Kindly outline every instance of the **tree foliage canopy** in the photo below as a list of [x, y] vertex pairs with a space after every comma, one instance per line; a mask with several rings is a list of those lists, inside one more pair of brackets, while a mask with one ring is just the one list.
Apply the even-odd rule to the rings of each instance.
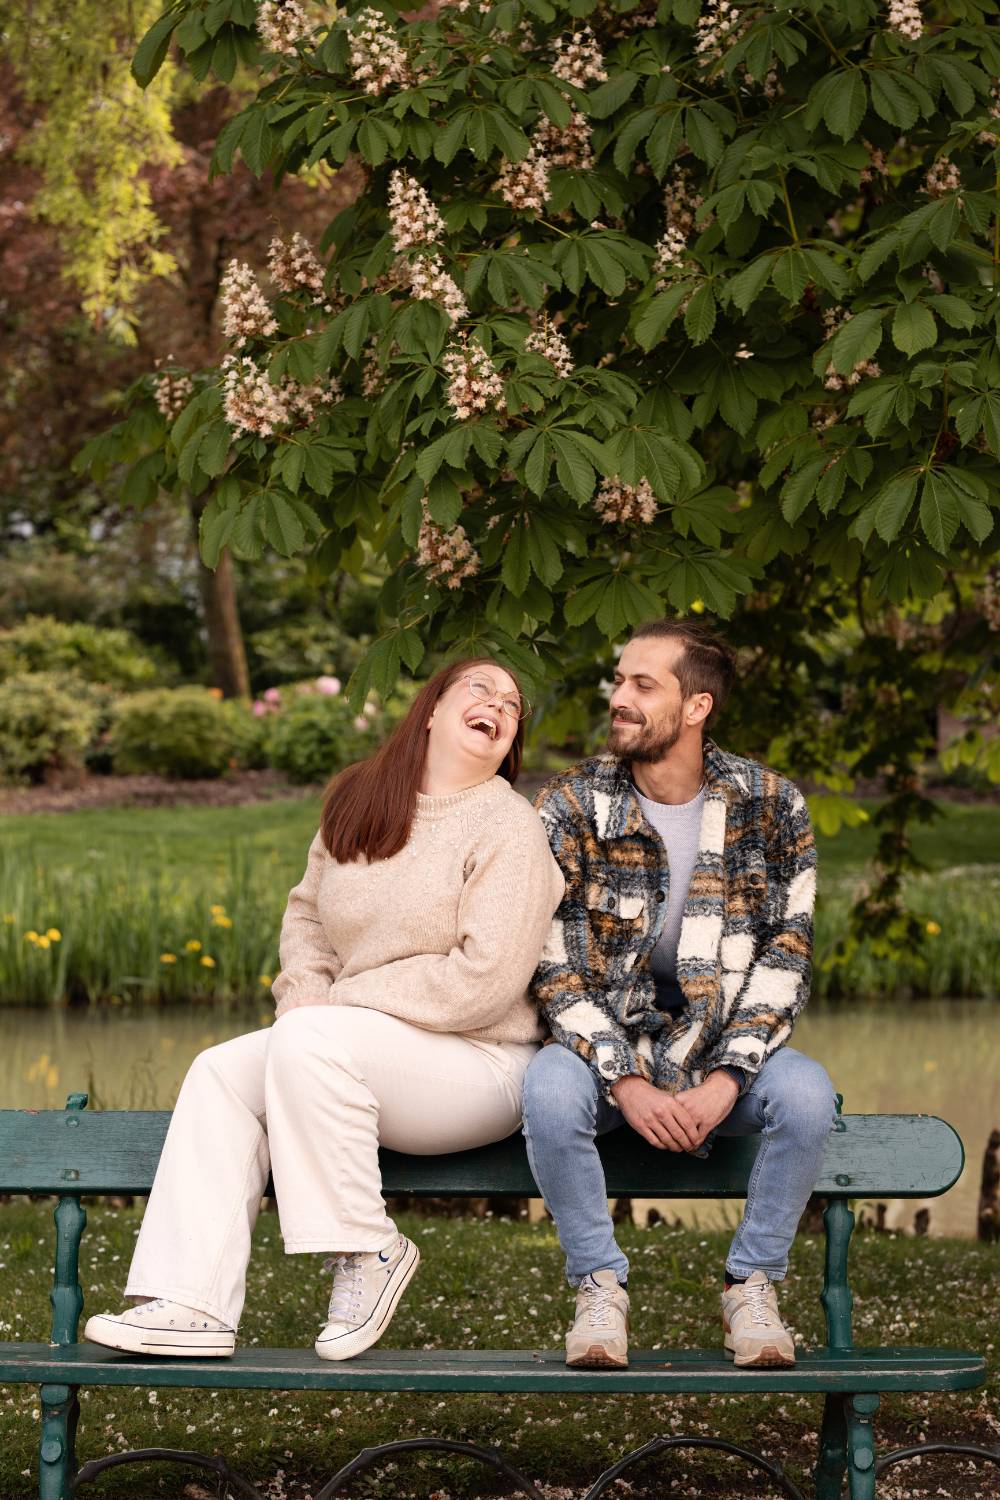
[[236, 267], [224, 300], [231, 353], [172, 405], [152, 377], [132, 388], [126, 420], [85, 449], [81, 462], [103, 472], [127, 460], [123, 496], [138, 505], [162, 486], [210, 494], [201, 529], [204, 558], [309, 550], [330, 573], [374, 552], [387, 564], [382, 633], [352, 682], [356, 699], [419, 666], [428, 645], [487, 647], [535, 681], [597, 657], [637, 622], [664, 611], [709, 611], [754, 658], [779, 663], [744, 716], [744, 740], [840, 795], [868, 770], [893, 768], [881, 859], [888, 870], [867, 917], [892, 911], [909, 816], [926, 812], [914, 771], [931, 742], [931, 710], [944, 698], [974, 723], [958, 753], [1000, 774], [1000, 757], [973, 725], [992, 711], [981, 663], [998, 604], [987, 573], [1000, 494], [1000, 122], [1000, 50], [992, 2], [946, 0], [924, 22], [916, 0], [795, 0], [779, 5], [617, 0], [459, 0], [425, 21], [355, 4], [324, 25], [294, 0], [177, 0], [144, 37], [132, 68], [145, 87], [166, 59], [172, 38], [196, 79], [230, 78], [237, 60], [261, 70], [259, 95], [220, 132], [213, 169], [226, 173], [239, 154], [254, 173], [289, 174], [354, 155], [366, 166], [367, 190], [332, 221], [319, 247], [278, 246], [268, 286]]

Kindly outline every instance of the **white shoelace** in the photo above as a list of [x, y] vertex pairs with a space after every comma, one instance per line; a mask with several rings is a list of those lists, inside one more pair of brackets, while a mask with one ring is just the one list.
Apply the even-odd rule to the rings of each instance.
[[614, 1290], [597, 1285], [580, 1287], [586, 1298], [584, 1309], [588, 1325], [593, 1328], [610, 1328], [614, 1326]]
[[324, 1263], [324, 1269], [336, 1268], [328, 1311], [328, 1321], [350, 1323], [356, 1321], [355, 1314], [360, 1311], [363, 1282], [362, 1258], [360, 1252], [333, 1257]]
[[769, 1283], [758, 1283], [752, 1286], [744, 1284], [745, 1303], [749, 1310], [752, 1323], [762, 1326], [774, 1326], [775, 1318], [774, 1309], [769, 1306], [767, 1301], [771, 1288]]

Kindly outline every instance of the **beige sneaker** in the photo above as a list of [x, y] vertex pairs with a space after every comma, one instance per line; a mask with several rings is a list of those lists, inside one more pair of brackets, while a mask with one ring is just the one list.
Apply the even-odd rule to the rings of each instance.
[[573, 1367], [628, 1368], [629, 1297], [612, 1269], [602, 1269], [586, 1275], [577, 1288], [576, 1313], [573, 1328], [566, 1334], [566, 1364]]
[[781, 1321], [775, 1288], [763, 1271], [757, 1270], [745, 1282], [735, 1284], [721, 1294], [725, 1353], [740, 1367], [791, 1366], [795, 1364], [795, 1351], [793, 1338]]
[[335, 1272], [326, 1323], [313, 1345], [320, 1359], [336, 1361], [352, 1358], [376, 1343], [390, 1323], [402, 1294], [419, 1265], [420, 1257], [417, 1246], [400, 1234], [395, 1244], [381, 1252], [359, 1252], [335, 1256], [330, 1263]]

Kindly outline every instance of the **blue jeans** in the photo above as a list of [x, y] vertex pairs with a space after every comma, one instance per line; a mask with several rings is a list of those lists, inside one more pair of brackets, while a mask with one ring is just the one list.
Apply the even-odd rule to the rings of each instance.
[[[725, 1267], [730, 1275], [744, 1278], [761, 1269], [772, 1281], [784, 1278], [795, 1230], [818, 1174], [827, 1136], [835, 1120], [835, 1096], [823, 1065], [784, 1045], [766, 1060], [752, 1084], [713, 1133], [717, 1136], [740, 1136], [760, 1132], [762, 1139], [749, 1180], [745, 1212], [731, 1244]], [[626, 1123], [620, 1111], [603, 1098], [596, 1075], [581, 1057], [556, 1043], [543, 1047], [530, 1062], [524, 1079], [523, 1130], [533, 1176], [552, 1215], [566, 1259], [567, 1278], [574, 1287], [587, 1273], [609, 1267], [624, 1282], [629, 1263], [615, 1241], [602, 1165], [594, 1138]]]

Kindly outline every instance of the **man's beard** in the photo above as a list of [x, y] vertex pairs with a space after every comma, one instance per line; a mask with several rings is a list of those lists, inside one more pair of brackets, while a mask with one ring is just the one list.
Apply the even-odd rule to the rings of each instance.
[[[681, 716], [679, 712], [672, 721], [656, 726], [645, 725], [639, 732], [627, 738], [618, 734], [613, 719], [607, 737], [608, 748], [619, 760], [635, 763], [651, 763], [662, 759], [680, 738], [682, 727]], [[637, 720], [627, 720], [633, 724]]]

